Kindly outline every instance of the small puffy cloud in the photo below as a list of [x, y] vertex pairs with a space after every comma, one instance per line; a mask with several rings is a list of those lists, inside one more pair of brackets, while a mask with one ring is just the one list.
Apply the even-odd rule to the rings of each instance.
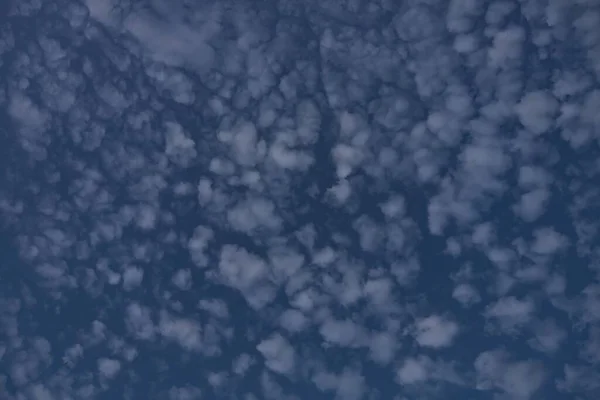
[[557, 388], [561, 391], [567, 393], [569, 392], [574, 393], [594, 393], [600, 390], [600, 372], [586, 365], [578, 365], [568, 364], [564, 366], [564, 377], [557, 381]]
[[501, 350], [489, 350], [481, 353], [476, 359], [474, 365], [476, 374], [477, 388], [483, 390], [499, 389], [513, 398], [527, 400], [540, 388], [546, 377], [546, 373], [541, 363], [533, 361], [511, 361], [509, 354]]
[[[214, 50], [207, 42], [218, 30], [218, 24], [210, 20], [212, 16], [207, 16], [208, 22], [202, 29], [196, 29], [183, 23], [169, 24], [148, 15], [138, 14], [130, 14], [124, 23], [124, 27], [139, 40], [146, 49], [148, 54], [157, 61], [173, 66], [188, 66], [197, 70], [205, 71], [213, 63], [215, 55]], [[104, 16], [106, 12], [105, 7], [98, 14]], [[207, 9], [208, 14], [212, 13]]]
[[502, 370], [507, 362], [508, 356], [504, 351], [498, 350], [491, 350], [482, 352], [478, 355], [474, 363], [475, 371], [477, 375], [476, 384], [476, 388], [482, 390], [487, 390], [493, 387], [495, 380], [497, 380], [497, 376]]
[[528, 342], [531, 347], [539, 351], [550, 354], [556, 352], [567, 337], [565, 330], [558, 325], [554, 320], [548, 319], [536, 323], [533, 328], [533, 336]]
[[150, 309], [137, 303], [130, 303], [126, 309], [126, 325], [129, 332], [136, 338], [144, 340], [150, 340], [154, 338], [156, 329], [152, 320]]
[[192, 275], [190, 269], [179, 269], [173, 276], [171, 280], [173, 284], [181, 290], [187, 290], [191, 287], [192, 281]]
[[121, 364], [118, 360], [105, 358], [98, 359], [98, 370], [103, 376], [107, 378], [111, 378], [115, 376], [121, 368]]
[[485, 316], [498, 322], [502, 330], [509, 333], [514, 332], [515, 329], [524, 325], [532, 321], [535, 305], [531, 299], [524, 299], [520, 300], [513, 296], [507, 296], [509, 297], [504, 297], [487, 307], [485, 312]]
[[565, 247], [567, 243], [566, 238], [562, 235], [550, 227], [543, 227], [545, 228], [540, 228], [535, 231], [534, 234], [535, 239], [532, 245], [532, 252], [542, 255], [549, 255], [555, 253]]
[[548, 189], [544, 188], [538, 188], [523, 194], [515, 207], [515, 211], [525, 222], [532, 222], [538, 219], [543, 214], [550, 199], [550, 193]]
[[270, 249], [268, 256], [270, 265], [275, 281], [284, 281], [296, 273], [305, 263], [304, 256], [293, 249], [285, 246], [280, 246]]
[[187, 350], [199, 350], [202, 346], [201, 326], [194, 320], [183, 318], [179, 318], [163, 313], [159, 327], [160, 332], [164, 337], [177, 343]]
[[291, 332], [299, 332], [304, 330], [309, 324], [309, 320], [301, 311], [293, 309], [288, 309], [281, 314], [279, 321], [281, 326], [285, 329]]
[[398, 369], [396, 377], [397, 380], [400, 384], [407, 385], [424, 382], [429, 378], [429, 374], [428, 370], [429, 366], [429, 360], [425, 358], [421, 357], [422, 358], [408, 358], [404, 361], [399, 369]]
[[243, 375], [247, 372], [254, 362], [253, 358], [249, 354], [243, 353], [234, 360], [232, 369], [235, 374], [239, 375]]
[[350, 320], [337, 320], [329, 317], [322, 325], [320, 329], [320, 333], [327, 342], [343, 347], [354, 347], [362, 338], [362, 332], [361, 327]]
[[387, 365], [394, 359], [397, 347], [398, 346], [397, 341], [393, 334], [386, 332], [382, 332], [373, 335], [369, 341], [369, 353], [372, 360], [382, 365]]
[[552, 180], [552, 177], [549, 172], [539, 166], [525, 165], [519, 168], [518, 182], [520, 187], [524, 189], [530, 189], [547, 186]]
[[360, 370], [355, 368], [345, 368], [340, 374], [336, 374], [323, 370], [316, 373], [312, 379], [316, 386], [323, 391], [335, 391], [335, 400], [359, 400], [364, 398], [365, 392], [365, 381]]
[[557, 101], [550, 93], [543, 91], [528, 92], [515, 107], [515, 111], [522, 125], [530, 131], [536, 134], [540, 134], [549, 130], [552, 126], [554, 122], [554, 117], [558, 110], [559, 105]]
[[37, 383], [30, 386], [28, 390], [29, 394], [27, 398], [35, 400], [54, 400], [55, 398], [52, 393], [53, 392], [47, 386], [42, 384]]
[[498, 32], [494, 35], [492, 45], [488, 52], [488, 59], [491, 65], [498, 67], [505, 66], [520, 60], [523, 44], [525, 37], [525, 32], [520, 26], [513, 26], [507, 29]]
[[417, 321], [415, 334], [417, 342], [424, 347], [438, 348], [447, 347], [451, 345], [454, 339], [459, 332], [459, 326], [454, 322], [442, 317], [434, 315]]
[[544, 381], [546, 374], [541, 364], [539, 363], [528, 361], [520, 361], [508, 365], [504, 373], [499, 385], [504, 391], [520, 399], [529, 399], [540, 387]]
[[173, 122], [166, 123], [165, 144], [166, 146], [165, 151], [168, 157], [175, 163], [182, 166], [187, 166], [197, 157], [196, 145], [189, 135], [185, 132], [180, 124]]
[[143, 279], [144, 274], [142, 268], [132, 266], [128, 266], [123, 273], [122, 277], [123, 281], [123, 286], [125, 290], [129, 291], [140, 285]]
[[273, 371], [282, 374], [288, 374], [293, 371], [295, 364], [295, 353], [293, 348], [285, 338], [279, 334], [275, 334], [269, 338], [264, 340], [258, 344], [257, 349], [263, 356], [265, 359], [266, 366]]
[[281, 221], [276, 211], [275, 206], [272, 201], [262, 197], [252, 197], [240, 202], [229, 210], [227, 217], [229, 222], [233, 229], [248, 233], [252, 233], [257, 230], [266, 228], [270, 230], [275, 230], [280, 227]]
[[258, 143], [258, 137], [256, 127], [250, 122], [246, 122], [239, 125], [236, 130], [231, 141], [232, 150], [238, 164], [249, 167], [255, 165], [259, 158], [260, 153]]
[[600, 326], [593, 326], [589, 331], [585, 341], [582, 346], [580, 351], [582, 360], [585, 360], [594, 365], [600, 364]]
[[452, 294], [453, 298], [457, 301], [464, 307], [469, 307], [481, 301], [481, 298], [476, 288], [471, 285], [467, 283], [461, 283], [455, 287]]
[[197, 266], [202, 268], [207, 266], [208, 262], [207, 252], [210, 244], [214, 238], [214, 233], [211, 228], [200, 225], [195, 228], [192, 236], [188, 242], [188, 248], [192, 262]]
[[345, 369], [338, 378], [338, 382], [337, 386], [336, 395], [336, 400], [360, 400], [364, 398], [365, 392], [365, 381], [359, 370], [353, 369]]
[[253, 308], [259, 309], [263, 307], [273, 299], [275, 293], [274, 288], [269, 282], [270, 271], [266, 263], [258, 256], [250, 253], [244, 248], [229, 244], [222, 247], [219, 263], [219, 270], [220, 276], [224, 282], [232, 287], [237, 289], [242, 293]]

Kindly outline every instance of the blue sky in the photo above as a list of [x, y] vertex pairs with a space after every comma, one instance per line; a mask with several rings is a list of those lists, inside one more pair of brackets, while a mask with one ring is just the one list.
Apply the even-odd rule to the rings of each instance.
[[84, 400], [95, 399], [234, 400], [439, 400], [443, 399], [504, 400], [592, 399], [600, 397], [600, 291], [599, 274], [600, 12], [597, 1], [530, 0], [278, 1], [97, 0], [48, 2], [29, 0], [10, 3], [0, 10], [0, 82], [1, 158], [0, 205], [0, 400]]

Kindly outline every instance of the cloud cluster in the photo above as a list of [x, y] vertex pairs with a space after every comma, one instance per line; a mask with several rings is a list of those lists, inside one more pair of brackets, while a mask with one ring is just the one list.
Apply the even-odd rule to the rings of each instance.
[[600, 11], [596, 1], [349, 1], [193, 2], [185, 0], [74, 0], [54, 3], [26, 0], [0, 7], [0, 248], [0, 400], [110, 399], [334, 399], [338, 400], [484, 398], [523, 400], [554, 398], [596, 399], [600, 393], [599, 189], [600, 75]]

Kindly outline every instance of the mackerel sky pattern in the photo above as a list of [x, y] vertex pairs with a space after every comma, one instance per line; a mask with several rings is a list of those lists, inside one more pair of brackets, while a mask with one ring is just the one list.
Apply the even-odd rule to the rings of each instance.
[[264, 0], [4, 0], [0, 9], [0, 400], [594, 400], [600, 398], [600, 3], [596, 0]]

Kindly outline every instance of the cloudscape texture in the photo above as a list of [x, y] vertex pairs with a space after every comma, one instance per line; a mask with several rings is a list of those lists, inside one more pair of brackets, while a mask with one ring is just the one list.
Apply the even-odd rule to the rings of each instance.
[[595, 0], [269, 0], [18, 0], [1, 2], [0, 21], [0, 400], [600, 400], [600, 3]]

